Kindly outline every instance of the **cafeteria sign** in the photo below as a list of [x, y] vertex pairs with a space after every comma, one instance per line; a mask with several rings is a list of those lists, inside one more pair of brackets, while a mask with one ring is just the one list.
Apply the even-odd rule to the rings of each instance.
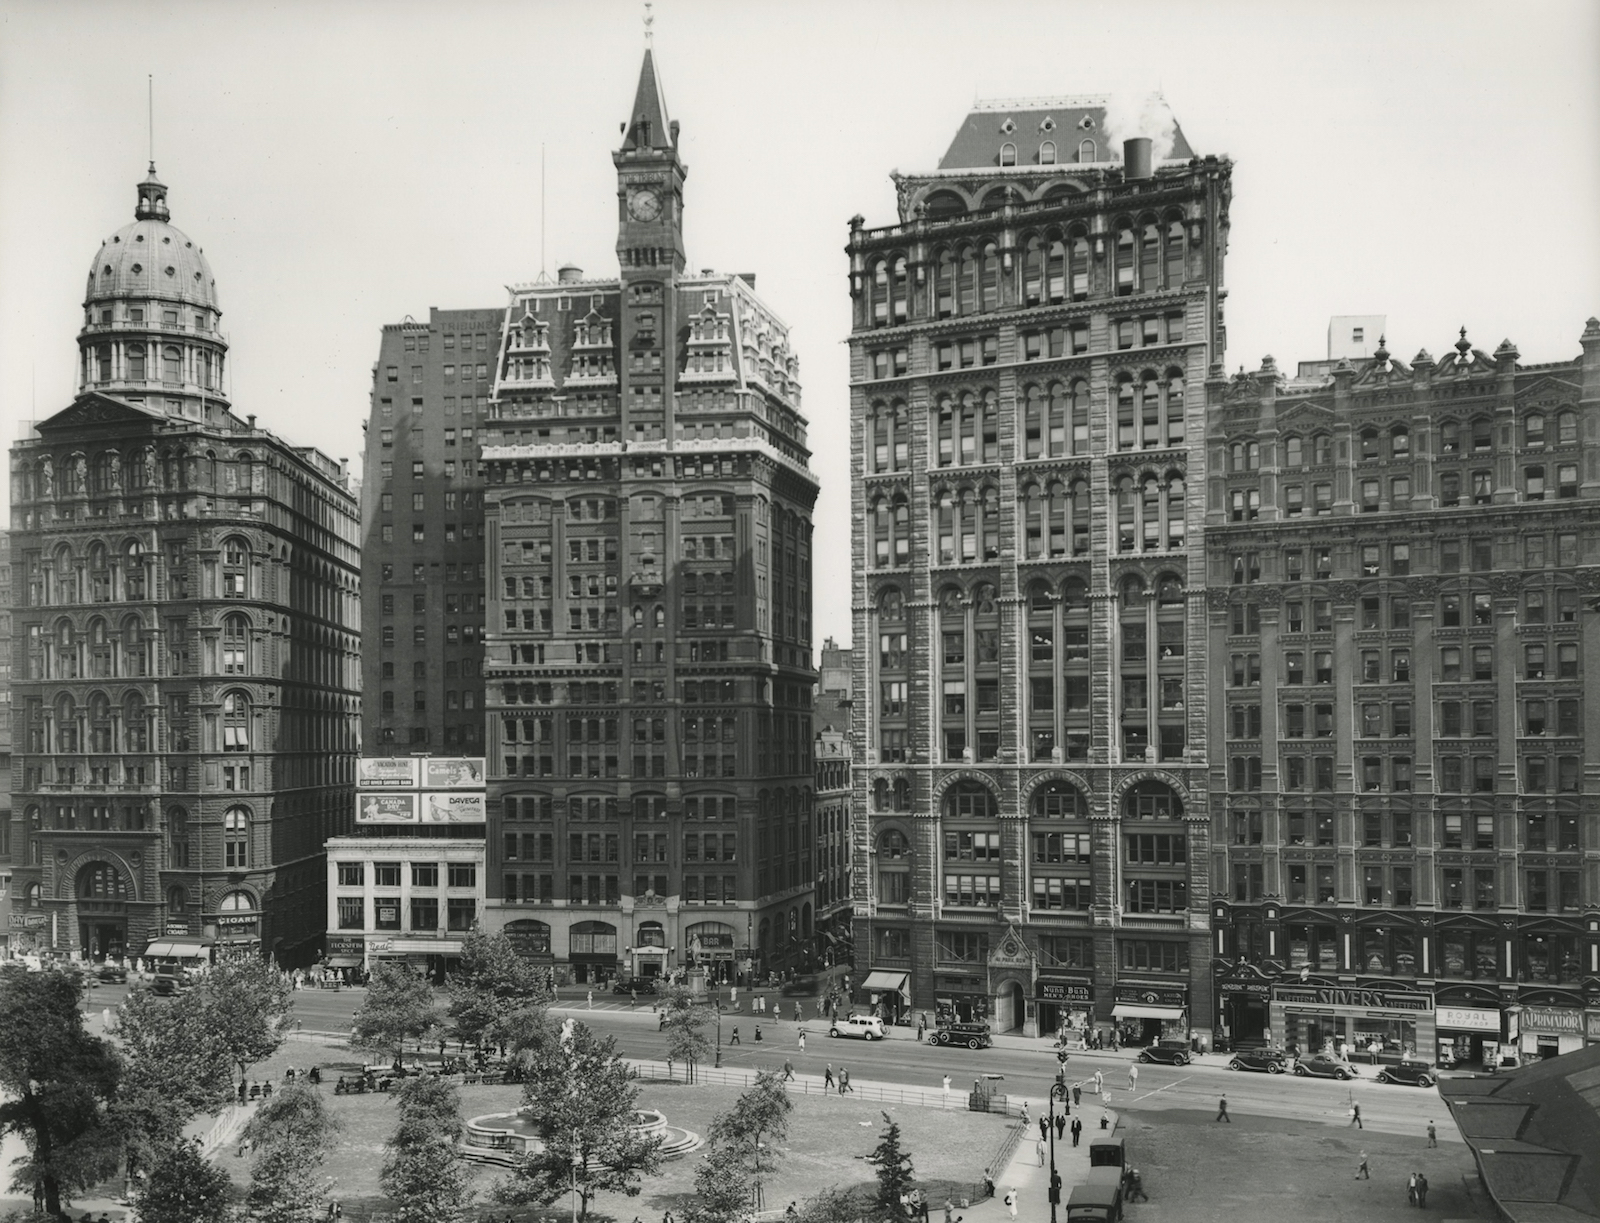
[[1409, 1011], [1424, 1011], [1433, 1009], [1432, 995], [1345, 987], [1278, 987], [1274, 994], [1275, 1002], [1353, 1008], [1370, 1008]]

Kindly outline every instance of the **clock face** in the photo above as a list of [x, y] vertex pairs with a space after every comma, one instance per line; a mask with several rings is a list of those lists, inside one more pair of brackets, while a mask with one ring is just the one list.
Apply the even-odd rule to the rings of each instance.
[[660, 215], [662, 208], [660, 197], [653, 191], [646, 189], [640, 189], [631, 193], [628, 198], [628, 212], [634, 219], [642, 221], [652, 221]]

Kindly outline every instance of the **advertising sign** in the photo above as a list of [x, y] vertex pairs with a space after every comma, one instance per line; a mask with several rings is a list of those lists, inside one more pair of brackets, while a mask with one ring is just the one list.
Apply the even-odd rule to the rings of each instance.
[[1501, 1028], [1500, 1011], [1474, 1008], [1439, 1007], [1436, 1012], [1436, 1027], [1456, 1031], [1488, 1031], [1498, 1034]]
[[548, 956], [551, 950], [550, 927], [544, 923], [519, 921], [508, 924], [503, 933], [514, 949], [520, 954], [526, 956]]
[[1036, 1000], [1043, 1001], [1088, 1004], [1093, 1002], [1093, 985], [1087, 981], [1040, 980], [1036, 982]]
[[1186, 1008], [1188, 1004], [1187, 989], [1182, 987], [1166, 988], [1133, 984], [1119, 984], [1114, 987], [1114, 998], [1116, 1002], [1135, 1005], [1175, 1008]]
[[360, 937], [338, 936], [327, 936], [327, 953], [330, 957], [335, 955], [360, 957], [364, 954], [365, 940]]
[[448, 823], [482, 823], [486, 821], [486, 795], [481, 792], [426, 792], [421, 795], [422, 803], [421, 818], [423, 822]]
[[422, 787], [426, 789], [484, 789], [486, 784], [485, 761], [481, 758], [429, 757], [422, 760]]
[[417, 794], [377, 794], [357, 793], [357, 823], [417, 823]]
[[1521, 1031], [1532, 1033], [1581, 1035], [1583, 1028], [1583, 1013], [1577, 1009], [1525, 1006], [1522, 1011]]
[[395, 758], [359, 758], [358, 763], [357, 784], [360, 789], [415, 789], [418, 784], [419, 771], [417, 758], [409, 757]]
[[1346, 987], [1279, 987], [1274, 990], [1273, 1000], [1281, 1003], [1317, 1005], [1353, 1009], [1375, 1008], [1402, 1011], [1424, 1011], [1434, 1009], [1433, 996], [1428, 994]]

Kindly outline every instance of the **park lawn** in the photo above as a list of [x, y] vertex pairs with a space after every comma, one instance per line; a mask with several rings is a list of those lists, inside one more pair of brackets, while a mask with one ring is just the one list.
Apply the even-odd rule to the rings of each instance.
[[[1007, 1122], [998, 1116], [811, 1095], [795, 1097], [784, 1155], [765, 1189], [767, 1207], [780, 1207], [829, 1187], [875, 1189], [875, 1169], [863, 1159], [879, 1141], [885, 1107], [902, 1128], [902, 1143], [932, 1201], [941, 1205], [948, 1193], [959, 1199], [995, 1157], [1005, 1137]], [[378, 1184], [385, 1144], [395, 1126], [395, 1106], [386, 1094], [334, 1096], [332, 1086], [339, 1074], [355, 1071], [360, 1057], [345, 1050], [292, 1043], [268, 1061], [252, 1068], [251, 1077], [281, 1084], [285, 1067], [321, 1067], [325, 1101], [340, 1130], [322, 1172], [334, 1181], [331, 1194], [353, 1221], [390, 1208]], [[699, 1153], [667, 1161], [637, 1197], [601, 1192], [591, 1204], [591, 1219], [657, 1220], [668, 1207], [681, 1214], [681, 1202], [692, 1194]], [[639, 1106], [662, 1110], [669, 1124], [705, 1134], [714, 1115], [733, 1106], [740, 1088], [640, 1080]], [[567, 1212], [567, 1200], [544, 1209], [495, 1206], [490, 1199], [492, 1187], [509, 1172], [496, 1166], [472, 1165], [472, 1180], [485, 1214], [529, 1221]], [[521, 1104], [521, 1085], [463, 1087], [462, 1118], [513, 1110]], [[240, 1158], [232, 1146], [218, 1153], [217, 1161], [241, 1189], [248, 1184], [250, 1157]]]

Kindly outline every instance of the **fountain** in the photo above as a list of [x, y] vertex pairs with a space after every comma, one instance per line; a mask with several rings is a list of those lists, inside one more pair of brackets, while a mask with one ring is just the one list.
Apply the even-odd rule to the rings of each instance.
[[[526, 1154], [542, 1150], [545, 1142], [537, 1127], [523, 1111], [482, 1115], [466, 1122], [461, 1142], [462, 1156], [470, 1161], [510, 1166], [519, 1163]], [[679, 1127], [670, 1126], [661, 1111], [652, 1109], [637, 1109], [632, 1128], [641, 1133], [660, 1136], [662, 1157], [675, 1158], [700, 1148], [705, 1142], [698, 1134]]]

